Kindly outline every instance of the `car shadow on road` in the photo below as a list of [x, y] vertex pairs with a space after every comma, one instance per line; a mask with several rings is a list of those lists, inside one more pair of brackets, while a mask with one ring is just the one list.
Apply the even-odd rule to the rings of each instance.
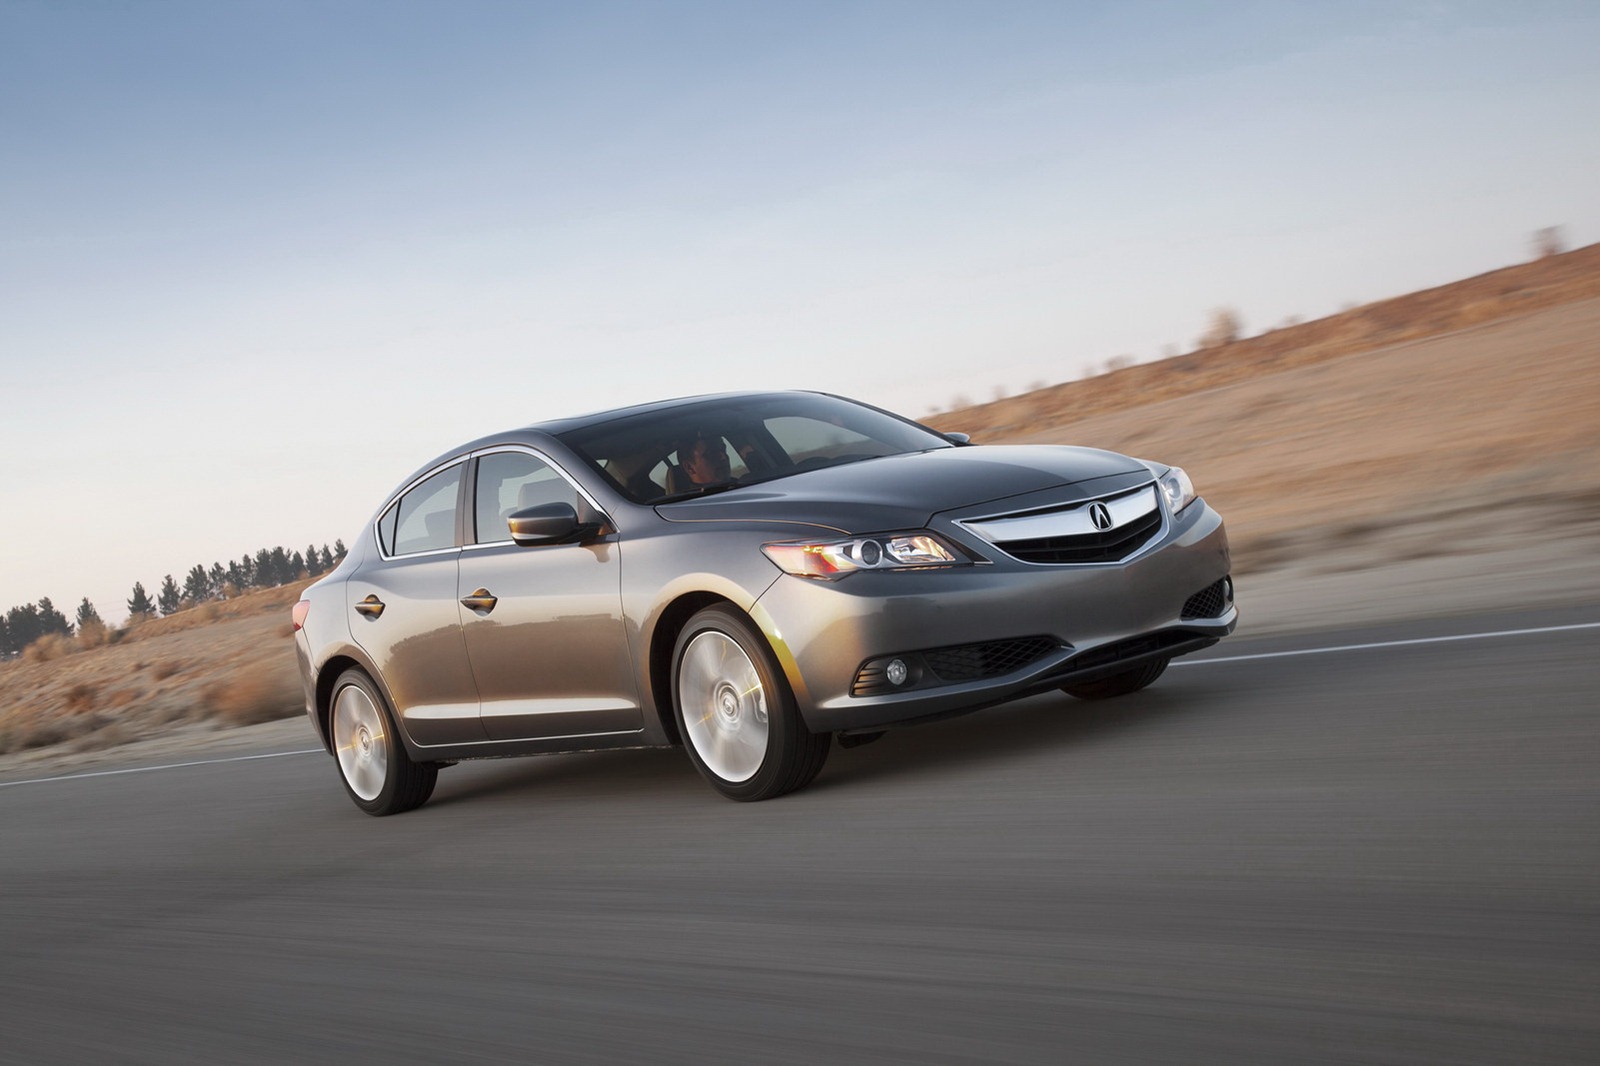
[[1121, 735], [1159, 727], [1164, 720], [1203, 715], [1226, 696], [1219, 690], [1208, 694], [1209, 684], [1158, 682], [1155, 687], [1132, 695], [1101, 701], [1081, 701], [1063, 693], [1047, 694], [953, 718], [888, 732], [882, 740], [857, 749], [835, 749], [824, 772], [810, 788], [820, 790], [868, 782], [886, 781], [903, 775], [936, 772], [945, 767], [972, 767], [1015, 760], [1044, 748], [1066, 750], [1115, 739]]
[[680, 749], [626, 749], [621, 750], [467, 762], [441, 771], [438, 788], [428, 807], [435, 807], [492, 796], [536, 795], [545, 800], [557, 794], [565, 801], [601, 798], [621, 794], [662, 796], [705, 788]]
[[[1043, 748], [1070, 749], [1158, 726], [1166, 718], [1203, 715], [1226, 700], [1226, 690], [1188, 677], [1181, 683], [1167, 678], [1149, 690], [1108, 701], [1081, 701], [1063, 694], [1049, 694], [919, 726], [891, 730], [878, 742], [846, 750], [836, 743], [820, 777], [802, 795], [915, 774], [938, 773], [941, 768], [972, 767], [1014, 760]], [[708, 790], [681, 749], [635, 749], [465, 763], [443, 771], [431, 808], [490, 797], [538, 796], [543, 801], [581, 802], [644, 794], [658, 800], [694, 799]]]

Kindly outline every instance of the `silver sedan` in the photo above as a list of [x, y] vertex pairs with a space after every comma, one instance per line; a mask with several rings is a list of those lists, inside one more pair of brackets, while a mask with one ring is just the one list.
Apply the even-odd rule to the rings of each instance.
[[371, 814], [399, 813], [426, 802], [441, 767], [468, 758], [681, 745], [712, 788], [735, 800], [763, 800], [803, 787], [820, 772], [834, 737], [849, 747], [886, 731], [1057, 688], [1086, 700], [1125, 695], [1153, 683], [1173, 657], [1214, 644], [1237, 624], [1224, 525], [1180, 468], [1075, 446], [978, 446], [869, 406], [821, 393], [758, 393], [682, 399], [535, 425], [469, 442], [423, 466], [385, 499], [337, 569], [311, 587], [293, 612], [308, 715], [356, 805]]

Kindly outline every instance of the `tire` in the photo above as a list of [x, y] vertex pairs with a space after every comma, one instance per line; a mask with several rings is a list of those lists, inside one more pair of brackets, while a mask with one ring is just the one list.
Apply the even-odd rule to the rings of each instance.
[[1091, 681], [1060, 686], [1062, 691], [1079, 699], [1094, 700], [1113, 698], [1133, 693], [1150, 685], [1162, 675], [1169, 663], [1170, 659], [1159, 659], [1124, 672]]
[[411, 761], [394, 725], [394, 718], [380, 692], [365, 672], [352, 668], [340, 675], [334, 686], [329, 715], [330, 739], [342, 783], [353, 802], [366, 813], [376, 816], [396, 815], [420, 806], [430, 797], [436, 784], [438, 765]]
[[792, 693], [762, 635], [744, 615], [729, 606], [716, 605], [697, 612], [680, 633], [674, 647], [672, 677], [673, 709], [686, 751], [698, 771], [722, 795], [738, 801], [761, 801], [799, 789], [814, 780], [826, 760], [831, 740], [830, 734], [813, 734], [805, 728]]

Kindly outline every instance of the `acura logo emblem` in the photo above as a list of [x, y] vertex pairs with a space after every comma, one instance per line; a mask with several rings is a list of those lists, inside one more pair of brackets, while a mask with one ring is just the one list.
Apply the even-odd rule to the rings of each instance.
[[1102, 531], [1109, 530], [1114, 524], [1109, 510], [1103, 502], [1094, 502], [1089, 509], [1089, 516], [1096, 530]]

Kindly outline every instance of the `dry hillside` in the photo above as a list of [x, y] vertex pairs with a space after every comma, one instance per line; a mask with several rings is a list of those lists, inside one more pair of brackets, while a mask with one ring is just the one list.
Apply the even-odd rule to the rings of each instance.
[[288, 610], [308, 581], [250, 593], [230, 601], [210, 603], [163, 618], [136, 623], [114, 635], [114, 643], [97, 643], [50, 636], [28, 647], [21, 658], [0, 665], [0, 754], [61, 744], [84, 750], [107, 747], [156, 734], [180, 723], [211, 722], [220, 727], [265, 721], [303, 712], [303, 698], [293, 659]]
[[[1211, 349], [940, 416], [933, 422], [986, 443], [1041, 442], [1087, 444], [1182, 464], [1227, 519], [1241, 573], [1314, 557], [1330, 570], [1406, 557], [1467, 552], [1592, 535], [1600, 510], [1600, 248], [1593, 246]], [[135, 627], [103, 647], [55, 639], [0, 667], [0, 754], [55, 745], [95, 748], [157, 734], [181, 722], [241, 723], [302, 713], [289, 636], [288, 613], [299, 585], [207, 605]]]
[[[1358, 309], [1232, 344], [943, 415], [932, 422], [985, 443], [1065, 443], [1091, 445], [1183, 465], [1228, 520], [1239, 568], [1248, 572], [1314, 553], [1361, 563], [1388, 558], [1475, 550], [1586, 532], [1600, 511], [1600, 318], [1600, 245]], [[1364, 543], [1379, 551], [1350, 552]]]

